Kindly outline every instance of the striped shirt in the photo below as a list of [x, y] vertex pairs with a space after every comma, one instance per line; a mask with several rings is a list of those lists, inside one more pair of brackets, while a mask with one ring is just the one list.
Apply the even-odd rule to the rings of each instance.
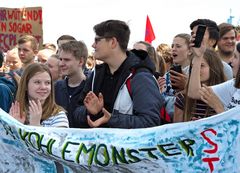
[[[211, 116], [216, 114], [215, 110], [210, 107], [204, 102], [201, 100], [194, 100], [195, 102], [194, 106], [191, 111], [191, 117], [196, 117], [196, 118], [200, 117], [203, 118]], [[180, 109], [183, 110], [184, 110], [185, 102], [185, 97], [182, 93], [178, 93], [176, 97], [175, 106]]]
[[57, 114], [52, 116], [47, 119], [42, 121], [41, 124], [41, 126], [46, 127], [67, 127], [68, 129], [69, 125], [69, 124], [67, 116], [65, 112], [63, 111], [61, 111]]

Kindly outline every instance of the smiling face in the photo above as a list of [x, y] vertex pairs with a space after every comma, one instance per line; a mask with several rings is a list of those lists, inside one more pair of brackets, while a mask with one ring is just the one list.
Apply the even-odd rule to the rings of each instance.
[[225, 34], [219, 39], [218, 44], [218, 49], [224, 54], [229, 55], [227, 54], [232, 54], [234, 51], [236, 42], [236, 38], [235, 31], [233, 30], [231, 30]]
[[42, 105], [49, 96], [51, 92], [51, 79], [50, 75], [46, 72], [38, 72], [31, 78], [30, 79], [28, 83], [28, 96], [29, 100], [35, 100], [39, 99]]
[[59, 63], [61, 71], [61, 73], [63, 76], [67, 76], [69, 77], [74, 75], [78, 73], [79, 69], [82, 65], [82, 64], [79, 59], [76, 59], [72, 53], [61, 50], [59, 56], [60, 61]]

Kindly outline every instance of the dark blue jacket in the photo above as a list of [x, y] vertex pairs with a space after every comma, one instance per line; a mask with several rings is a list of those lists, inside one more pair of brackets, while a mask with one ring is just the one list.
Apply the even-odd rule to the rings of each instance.
[[[153, 72], [155, 71], [154, 66], [150, 59], [147, 55], [134, 51], [136, 52], [127, 52], [127, 59], [125, 60], [123, 69], [116, 87], [117, 87], [117, 91], [108, 91], [113, 93], [114, 99], [114, 107], [111, 113], [112, 115], [108, 123], [103, 126], [118, 128], [143, 128], [156, 126], [160, 125], [160, 110], [164, 103], [164, 98], [160, 93], [158, 85], [156, 80], [153, 76]], [[78, 127], [88, 127], [86, 116], [88, 113], [86, 109], [83, 105], [83, 101], [86, 95], [89, 91], [93, 91], [97, 96], [101, 90], [101, 86], [106, 69], [107, 65], [104, 63], [95, 67], [95, 71], [93, 72], [91, 77], [87, 80], [81, 96], [79, 106], [74, 113], [75, 122], [79, 122]], [[133, 69], [138, 69], [141, 71], [136, 73], [133, 77], [131, 82], [132, 92], [132, 100], [129, 95], [124, 88], [126, 80], [131, 74]], [[132, 105], [129, 111], [124, 109], [124, 102], [126, 101]], [[91, 119], [95, 120], [101, 116], [99, 115], [91, 115]], [[127, 95], [121, 100], [119, 98], [122, 93]], [[115, 109], [116, 107], [121, 109]], [[129, 109], [128, 105], [125, 104]]]
[[6, 112], [8, 113], [10, 109], [12, 102], [14, 101], [17, 88], [13, 81], [4, 77], [0, 77], [0, 108], [1, 108]]
[[65, 78], [67, 79], [57, 81], [55, 84], [55, 99], [56, 103], [64, 108], [67, 112], [67, 114], [69, 122], [69, 127], [74, 128], [72, 127], [76, 127], [76, 126], [73, 120], [73, 113], [76, 108], [78, 104], [79, 97], [81, 93], [85, 83], [85, 81], [82, 81], [80, 85], [76, 88], [73, 94], [70, 99], [70, 97], [68, 91], [68, 78]]

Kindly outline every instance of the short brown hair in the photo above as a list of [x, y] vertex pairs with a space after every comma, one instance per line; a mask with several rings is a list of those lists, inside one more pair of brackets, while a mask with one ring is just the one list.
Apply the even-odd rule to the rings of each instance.
[[31, 42], [31, 47], [34, 51], [39, 49], [39, 44], [37, 40], [34, 36], [30, 35], [24, 35], [20, 37], [18, 41], [18, 45], [21, 44], [23, 44], [27, 42]]
[[64, 51], [72, 54], [76, 59], [80, 60], [82, 57], [84, 61], [84, 67], [88, 56], [88, 51], [87, 47], [83, 41], [68, 41], [70, 42], [63, 43], [61, 46], [62, 51]]
[[235, 34], [235, 37], [237, 37], [237, 33], [235, 27], [233, 25], [226, 23], [220, 23], [222, 24], [218, 25], [220, 38], [221, 38], [228, 32], [232, 30], [234, 30]]

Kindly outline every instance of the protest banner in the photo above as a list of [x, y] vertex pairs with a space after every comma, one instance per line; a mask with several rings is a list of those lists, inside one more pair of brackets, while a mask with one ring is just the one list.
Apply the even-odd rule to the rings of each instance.
[[17, 43], [18, 38], [22, 35], [26, 35], [27, 34], [35, 36], [41, 46], [43, 42], [42, 17], [42, 8], [40, 7], [18, 8], [6, 8], [0, 7], [0, 50], [1, 50], [5, 52], [10, 49], [14, 47]]
[[236, 107], [224, 113], [204, 119], [190, 122], [169, 124], [152, 128], [138, 129], [120, 129], [104, 128], [82, 129], [53, 128], [29, 126], [20, 123], [0, 109], [0, 155], [0, 172], [30, 172], [34, 173], [45, 172], [63, 172], [67, 173], [74, 172], [134, 172], [138, 173], [153, 172], [164, 173], [187, 172], [191, 173], [200, 172], [209, 173], [213, 172], [218, 173], [236, 173], [240, 172], [240, 168], [239, 164], [240, 160], [240, 133], [239, 129], [240, 125], [240, 107]]

